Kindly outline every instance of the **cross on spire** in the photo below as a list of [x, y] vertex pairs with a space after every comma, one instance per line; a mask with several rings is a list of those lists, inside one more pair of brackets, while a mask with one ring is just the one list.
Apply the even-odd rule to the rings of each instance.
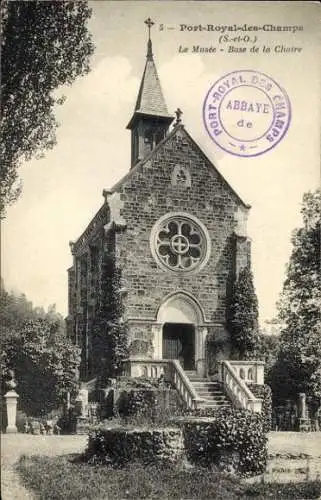
[[148, 60], [152, 60], [153, 58], [152, 47], [152, 43], [150, 37], [151, 32], [151, 28], [155, 23], [149, 18], [144, 21], [148, 28], [148, 35], [147, 54], [147, 58]]
[[150, 18], [150, 17], [143, 22], [147, 25], [148, 29], [149, 41], [150, 39], [151, 27], [155, 24]]

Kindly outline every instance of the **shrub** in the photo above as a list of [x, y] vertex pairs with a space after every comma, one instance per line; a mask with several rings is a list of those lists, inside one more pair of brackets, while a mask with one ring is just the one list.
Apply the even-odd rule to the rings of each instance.
[[118, 411], [121, 417], [125, 417], [136, 416], [140, 417], [153, 419], [155, 412], [157, 400], [155, 390], [149, 389], [133, 389], [129, 391], [122, 391], [117, 402]]
[[26, 413], [21, 410], [17, 410], [16, 419], [16, 425], [18, 432], [24, 432], [25, 428], [24, 426], [25, 426], [26, 421], [28, 421], [28, 417]]
[[233, 287], [230, 304], [228, 306], [227, 316], [228, 328], [231, 334], [231, 338], [233, 355], [240, 359], [253, 359], [259, 343], [258, 332], [258, 302], [253, 281], [253, 275], [249, 264], [246, 267], [240, 270], [238, 277]]
[[272, 427], [272, 392], [270, 386], [265, 384], [266, 385], [252, 384], [248, 384], [248, 385], [254, 396], [258, 398], [263, 400], [262, 403], [262, 414], [264, 421], [264, 432], [269, 432]]
[[185, 421], [183, 425], [184, 441], [187, 457], [192, 463], [207, 466], [212, 464], [220, 467], [225, 470], [232, 470], [243, 475], [255, 475], [264, 472], [267, 459], [266, 436], [264, 432], [263, 417], [259, 414], [254, 413], [247, 410], [230, 408], [230, 409], [218, 410], [213, 418], [209, 419], [202, 419], [195, 417], [194, 421]]
[[116, 405], [118, 414], [128, 422], [140, 424], [163, 425], [168, 422], [170, 417], [178, 414], [182, 412], [181, 403], [175, 390], [165, 386], [161, 387], [151, 386], [146, 381], [146, 387], [139, 388], [126, 389], [122, 390], [118, 396]]
[[66, 412], [58, 419], [57, 424], [60, 428], [62, 434], [67, 434], [74, 433], [76, 432], [77, 420], [77, 414], [74, 408], [71, 408]]
[[156, 379], [148, 377], [131, 377], [123, 376], [118, 379], [117, 385], [118, 389], [122, 389], [126, 390], [131, 389], [150, 389], [162, 387], [171, 387], [171, 383], [165, 382], [161, 379]]
[[195, 409], [186, 408], [188, 409], [185, 408], [183, 412], [182, 412], [184, 416], [191, 417], [201, 417], [214, 418], [217, 414], [217, 413], [222, 411], [222, 408], [218, 407], [205, 407], [201, 408]]
[[97, 428], [91, 431], [89, 435], [88, 447], [85, 453], [85, 457], [87, 461], [94, 464], [99, 463], [109, 464], [117, 467], [133, 461], [138, 460], [145, 464], [159, 463], [170, 464], [177, 462], [181, 455], [182, 451], [182, 447], [181, 430], [176, 428], [156, 429], [132, 429], [119, 427], [112, 429]]

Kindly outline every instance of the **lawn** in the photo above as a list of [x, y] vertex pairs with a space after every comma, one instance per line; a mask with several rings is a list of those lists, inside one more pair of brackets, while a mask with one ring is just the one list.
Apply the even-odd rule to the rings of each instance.
[[190, 499], [212, 499], [231, 500], [241, 498], [253, 498], [262, 499], [269, 498], [292, 499], [312, 499], [321, 497], [321, 481], [314, 481], [292, 484], [245, 484], [237, 477], [200, 468], [173, 467], [169, 468], [131, 464], [122, 469], [116, 469], [106, 466], [93, 466], [75, 461], [75, 456], [67, 455], [58, 457], [22, 456], [18, 463], [18, 470], [27, 488], [33, 490], [39, 500], [84, 500], [91, 499], [95, 500], [140, 499]]

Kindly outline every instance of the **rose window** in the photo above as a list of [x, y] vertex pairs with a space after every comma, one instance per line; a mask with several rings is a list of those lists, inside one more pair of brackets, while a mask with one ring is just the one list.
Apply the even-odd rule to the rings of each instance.
[[154, 256], [162, 266], [175, 271], [188, 271], [196, 268], [203, 263], [208, 252], [208, 236], [205, 227], [198, 221], [187, 216], [179, 215], [173, 215], [161, 219], [154, 228], [152, 246]]

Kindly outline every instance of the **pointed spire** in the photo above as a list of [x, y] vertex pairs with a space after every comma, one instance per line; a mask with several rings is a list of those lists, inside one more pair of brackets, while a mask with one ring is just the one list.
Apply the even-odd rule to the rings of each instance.
[[152, 43], [150, 39], [148, 40], [147, 49], [147, 60], [153, 60], [152, 45]]
[[168, 112], [162, 91], [155, 64], [153, 57], [151, 36], [151, 27], [155, 24], [149, 17], [145, 22], [148, 28], [148, 36], [146, 62], [133, 115], [127, 127], [131, 132], [132, 137], [131, 152], [131, 165], [132, 167], [154, 149], [160, 141], [164, 139], [168, 131], [170, 125], [174, 119]]
[[135, 118], [139, 115], [151, 115], [157, 118], [163, 118], [172, 121], [173, 117], [168, 112], [153, 57], [152, 48], [152, 42], [150, 37], [151, 31], [151, 27], [155, 24], [149, 17], [145, 22], [148, 28], [148, 35], [146, 63], [140, 86], [138, 95], [133, 116], [127, 128], [132, 128]]

